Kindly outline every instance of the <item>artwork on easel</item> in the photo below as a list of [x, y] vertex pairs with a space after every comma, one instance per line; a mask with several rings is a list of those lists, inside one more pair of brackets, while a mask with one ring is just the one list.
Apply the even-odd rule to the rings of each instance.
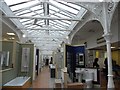
[[21, 72], [28, 72], [29, 70], [29, 60], [30, 52], [30, 48], [22, 48], [22, 57], [21, 68]]

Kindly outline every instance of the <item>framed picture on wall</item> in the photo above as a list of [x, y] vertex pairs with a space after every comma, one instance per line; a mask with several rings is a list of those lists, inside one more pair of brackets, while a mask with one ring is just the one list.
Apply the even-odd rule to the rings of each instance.
[[9, 66], [9, 51], [1, 51], [0, 54], [0, 66], [7, 67], [5, 66]]
[[79, 53], [79, 65], [84, 65], [84, 54], [83, 53]]

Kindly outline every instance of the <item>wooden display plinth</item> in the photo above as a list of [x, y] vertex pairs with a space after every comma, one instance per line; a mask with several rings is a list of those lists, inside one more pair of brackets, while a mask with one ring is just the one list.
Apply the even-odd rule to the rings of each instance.
[[84, 84], [82, 83], [69, 83], [68, 85], [67, 83], [67, 88], [76, 88], [83, 89], [84, 88]]
[[61, 79], [55, 79], [55, 88], [61, 88]]

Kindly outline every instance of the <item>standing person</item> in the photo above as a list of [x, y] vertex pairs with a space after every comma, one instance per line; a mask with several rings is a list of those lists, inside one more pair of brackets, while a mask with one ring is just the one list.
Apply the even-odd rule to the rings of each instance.
[[49, 59], [47, 57], [46, 61], [46, 65], [47, 67], [49, 63]]
[[107, 78], [108, 72], [108, 61], [106, 57], [104, 62], [105, 68], [105, 75], [107, 82], [108, 80], [108, 76]]
[[96, 58], [95, 58], [93, 63], [93, 67], [99, 68], [98, 60], [100, 59]]

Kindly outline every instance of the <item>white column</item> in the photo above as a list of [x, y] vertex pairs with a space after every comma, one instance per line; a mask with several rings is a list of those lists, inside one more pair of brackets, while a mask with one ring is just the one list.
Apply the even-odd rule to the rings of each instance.
[[[2, 41], [1, 43], [2, 39], [2, 12], [0, 10], [0, 41], [1, 39], [0, 44], [0, 51], [2, 51]], [[0, 86], [0, 90], [2, 89], [2, 72], [0, 72]], [[2, 66], [0, 64], [0, 71], [2, 70]], [[1, 2], [0, 4], [0, 8], [2, 6]]]
[[115, 87], [114, 84], [113, 78], [112, 67], [112, 63], [111, 50], [111, 45], [110, 41], [112, 37], [113, 36], [109, 33], [103, 35], [106, 41], [107, 50], [107, 54], [108, 64], [108, 81], [107, 88], [110, 89]]
[[104, 16], [104, 33], [103, 37], [104, 37], [106, 41], [107, 51], [107, 57], [108, 61], [107, 59], [108, 63], [108, 81], [107, 88], [109, 89], [113, 89], [115, 87], [114, 84], [113, 80], [112, 67], [112, 63], [111, 50], [111, 42], [112, 34], [110, 32], [110, 28], [108, 20], [109, 19], [108, 14], [108, 9], [107, 11], [108, 7], [108, 6], [107, 2], [104, 2], [103, 5], [104, 13], [103, 11], [104, 15], [103, 18]]

